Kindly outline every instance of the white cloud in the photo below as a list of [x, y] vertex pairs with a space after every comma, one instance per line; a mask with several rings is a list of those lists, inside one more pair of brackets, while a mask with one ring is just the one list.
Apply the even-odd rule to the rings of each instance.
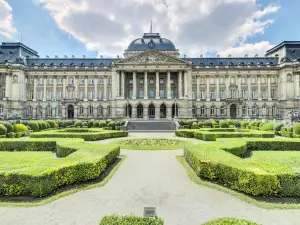
[[231, 55], [233, 57], [244, 57], [247, 53], [249, 57], [254, 57], [254, 55], [258, 54], [258, 56], [263, 57], [268, 49], [270, 49], [274, 46], [267, 41], [263, 41], [258, 43], [252, 44], [243, 44], [239, 46], [235, 47], [231, 47], [223, 51], [218, 52], [218, 54], [222, 57], [226, 57], [229, 55]]
[[154, 32], [160, 32], [163, 37], [169, 38], [182, 53], [189, 56], [193, 56], [210, 51], [222, 51], [236, 45], [243, 45], [249, 37], [255, 36], [263, 33], [267, 26], [273, 23], [272, 19], [263, 20], [265, 16], [278, 11], [279, 6], [269, 6], [261, 9], [255, 0], [171, 0], [166, 0], [167, 7], [164, 0], [64, 0], [62, 4], [61, 0], [33, 0], [40, 2], [50, 13], [56, 22], [59, 28], [86, 44], [87, 48], [91, 50], [97, 50], [99, 54], [106, 55], [115, 55], [123, 53], [133, 39], [141, 37], [144, 32], [149, 32], [150, 20], [153, 19]]
[[12, 9], [10, 5], [5, 1], [4, 0], [0, 0], [0, 35], [1, 35], [8, 39], [13, 39], [13, 35], [16, 33], [16, 29], [13, 27], [12, 20], [13, 16], [12, 15]]

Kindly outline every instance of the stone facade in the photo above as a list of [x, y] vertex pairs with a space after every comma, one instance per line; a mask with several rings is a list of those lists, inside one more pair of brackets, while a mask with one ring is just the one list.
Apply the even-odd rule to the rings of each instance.
[[[80, 58], [39, 58], [35, 51], [20, 43], [2, 43], [0, 50], [0, 117], [4, 119], [14, 117], [25, 119], [67, 118], [71, 119], [108, 118], [156, 119], [188, 118], [209, 119], [247, 119], [290, 120], [292, 111], [299, 111], [299, 78], [300, 70], [299, 57], [287, 58], [284, 48], [300, 50], [300, 42], [287, 43], [279, 45], [267, 52], [266, 57], [222, 58], [178, 58], [178, 50], [168, 48], [165, 52], [162, 46], [158, 46], [162, 40], [149, 44], [149, 49], [138, 50], [139, 46], [132, 44], [133, 48], [125, 51], [125, 58], [106, 59], [100, 58], [94, 59]], [[151, 40], [159, 37], [151, 34]]]

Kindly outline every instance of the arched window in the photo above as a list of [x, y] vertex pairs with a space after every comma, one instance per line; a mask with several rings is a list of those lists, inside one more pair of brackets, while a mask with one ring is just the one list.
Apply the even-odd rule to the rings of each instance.
[[88, 108], [88, 116], [92, 116], [93, 114], [93, 108], [94, 107], [90, 106]]
[[206, 113], [206, 108], [203, 104], [200, 108], [200, 115], [205, 115]]
[[263, 116], [268, 116], [269, 112], [269, 109], [267, 105], [266, 104], [262, 106], [262, 112]]
[[78, 112], [81, 117], [84, 113], [84, 109], [83, 106], [80, 105], [78, 108]]
[[274, 105], [272, 107], [272, 116], [275, 117], [277, 116], [277, 107], [278, 106]]
[[41, 106], [37, 106], [37, 111], [36, 109], [37, 113], [37, 117], [38, 117], [42, 118], [43, 114], [43, 110]]
[[98, 115], [99, 117], [103, 117], [103, 108], [100, 104], [98, 107]]
[[252, 108], [252, 115], [258, 115], [258, 109], [257, 105], [253, 105]]
[[107, 106], [107, 114], [109, 118], [111, 115], [111, 106]]
[[225, 115], [225, 106], [223, 104], [220, 108], [220, 113], [221, 115]]
[[33, 112], [32, 106], [27, 106], [27, 113], [26, 111], [27, 116], [32, 116], [32, 112]]
[[247, 106], [245, 105], [243, 105], [242, 110], [242, 115], [245, 115], [243, 116], [247, 115]]
[[210, 108], [210, 113], [211, 115], [215, 115], [216, 111], [215, 108], [216, 110], [216, 106], [214, 105], [213, 104]]
[[52, 108], [49, 104], [46, 108], [46, 116], [48, 117], [52, 117]]
[[4, 110], [4, 106], [2, 105], [0, 105], [0, 114], [3, 115]]

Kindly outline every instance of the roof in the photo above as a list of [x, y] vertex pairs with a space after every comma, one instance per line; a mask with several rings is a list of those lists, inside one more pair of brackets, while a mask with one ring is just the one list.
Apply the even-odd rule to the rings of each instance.
[[141, 38], [136, 39], [132, 41], [128, 47], [127, 51], [142, 51], [151, 50], [170, 51], [176, 51], [175, 45], [168, 39], [164, 38], [160, 38], [162, 37], [158, 34], [160, 33], [144, 33], [144, 36]]
[[300, 48], [300, 41], [283, 41], [283, 42], [277, 45], [269, 50], [267, 50], [266, 55], [272, 54], [273, 53], [277, 51], [281, 48], [285, 46], [288, 47], [292, 47], [290, 48], [296, 47]]

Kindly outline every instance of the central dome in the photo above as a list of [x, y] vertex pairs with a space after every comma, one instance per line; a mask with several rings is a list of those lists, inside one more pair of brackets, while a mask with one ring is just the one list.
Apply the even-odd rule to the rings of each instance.
[[163, 38], [160, 37], [159, 33], [144, 33], [144, 36], [141, 38], [136, 39], [133, 41], [132, 41], [128, 47], [127, 51], [144, 51], [149, 50], [168, 51], [176, 51], [176, 49], [174, 45], [170, 40]]

